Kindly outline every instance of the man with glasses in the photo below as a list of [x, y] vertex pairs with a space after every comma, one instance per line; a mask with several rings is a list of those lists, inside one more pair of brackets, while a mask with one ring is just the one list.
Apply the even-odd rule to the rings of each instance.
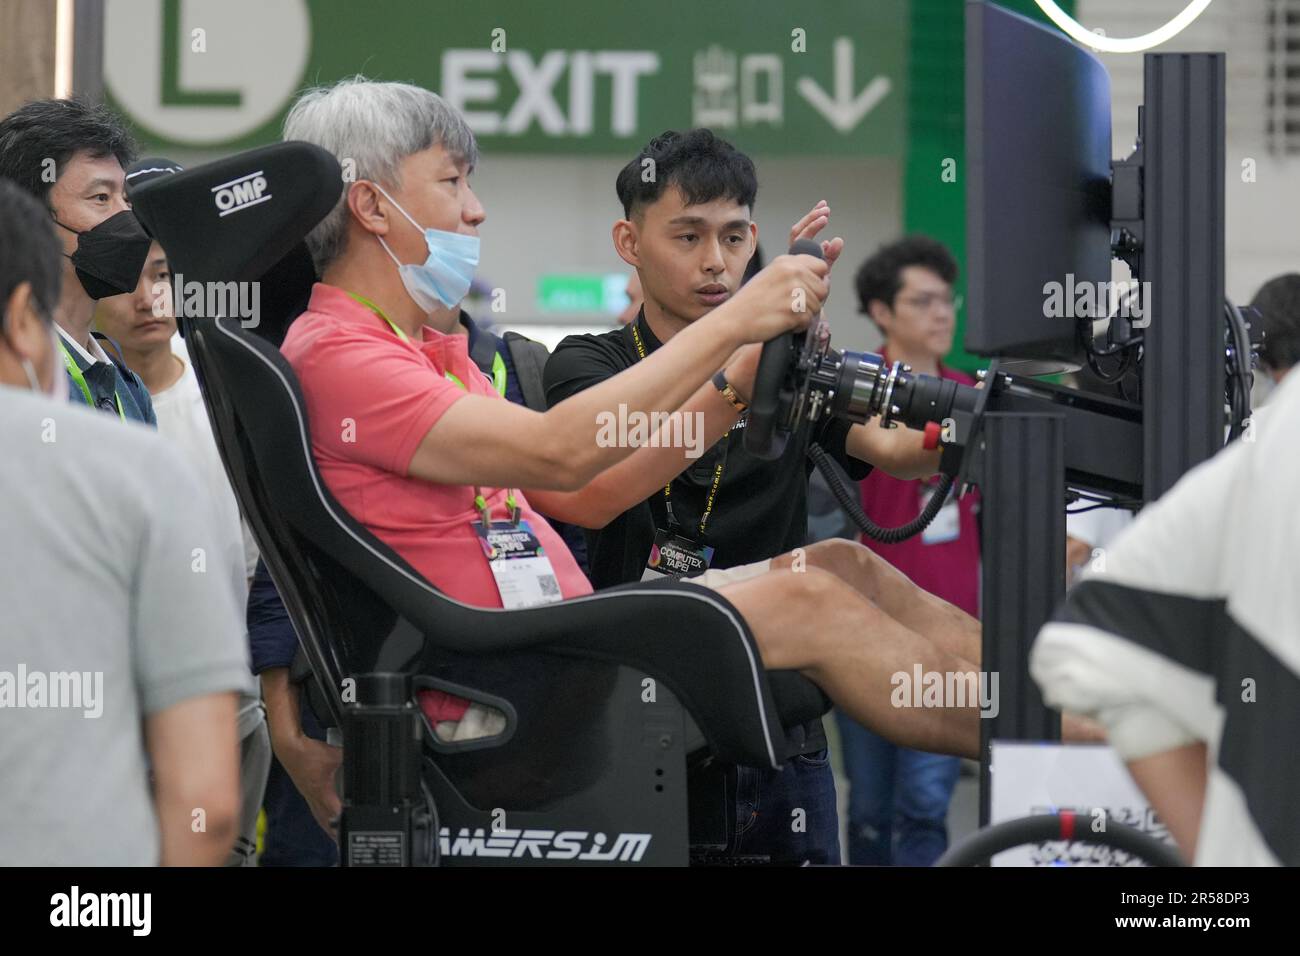
[[[946, 815], [961, 765], [958, 758], [897, 746], [837, 711], [846, 773], [850, 782], [848, 858], [851, 865], [931, 866], [947, 847]], [[855, 283], [861, 312], [869, 316], [885, 337], [880, 351], [888, 361], [900, 360], [918, 372], [973, 386], [974, 379], [945, 365], [942, 360], [951, 348], [960, 300], [952, 294], [958, 266], [945, 246], [925, 236], [909, 236], [881, 248], [860, 266]], [[880, 544], [864, 536], [861, 541], [920, 587], [978, 618], [980, 545], [976, 520], [977, 494], [948, 501], [924, 533], [895, 544]], [[902, 480], [877, 470], [860, 482], [862, 506], [877, 523], [891, 528], [914, 519], [934, 489], [935, 479]]]

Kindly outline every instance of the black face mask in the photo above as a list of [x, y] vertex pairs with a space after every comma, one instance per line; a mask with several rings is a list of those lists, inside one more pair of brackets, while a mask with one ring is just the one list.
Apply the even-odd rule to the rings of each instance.
[[78, 236], [77, 248], [69, 257], [84, 289], [91, 299], [97, 300], [134, 291], [139, 283], [152, 241], [130, 210], [125, 210], [110, 217], [89, 230], [78, 232], [55, 220], [57, 224]]

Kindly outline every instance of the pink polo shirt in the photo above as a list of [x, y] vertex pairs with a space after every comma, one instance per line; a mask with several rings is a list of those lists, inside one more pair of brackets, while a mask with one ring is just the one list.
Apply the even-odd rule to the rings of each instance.
[[[338, 288], [317, 282], [307, 310], [292, 325], [280, 349], [298, 377], [306, 403], [314, 456], [328, 489], [355, 519], [396, 551], [441, 592], [464, 603], [486, 608], [503, 607], [493, 576], [472, 524], [476, 517], [471, 486], [434, 484], [407, 475], [418, 444], [450, 406], [468, 394], [443, 374], [450, 370], [472, 393], [502, 400], [468, 355], [466, 338], [424, 328], [421, 343], [400, 341], [385, 320]], [[591, 587], [561, 538], [520, 492], [515, 493], [523, 518], [530, 523], [552, 565], [564, 599], [591, 593]], [[483, 492], [495, 520], [509, 517], [505, 501], [508, 489], [484, 487]], [[459, 719], [465, 706], [442, 709], [436, 718], [425, 704], [429, 719]]]

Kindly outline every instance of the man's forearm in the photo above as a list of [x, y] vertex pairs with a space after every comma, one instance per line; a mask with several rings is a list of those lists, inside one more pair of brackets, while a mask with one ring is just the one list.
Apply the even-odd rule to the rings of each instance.
[[266, 710], [268, 728], [273, 750], [279, 753], [283, 743], [301, 736], [302, 732], [299, 692], [297, 686], [289, 680], [289, 669], [285, 667], [274, 667], [262, 671], [260, 676]]
[[925, 478], [938, 473], [941, 454], [939, 450], [927, 450], [923, 447], [924, 437], [922, 432], [900, 426], [894, 429], [881, 428], [878, 417], [864, 423], [851, 426], [845, 441], [845, 450], [850, 456], [878, 467], [893, 477], [904, 479]]
[[169, 809], [159, 806], [159, 813], [169, 813], [184, 820], [182, 824], [161, 827], [159, 867], [213, 867], [223, 865], [230, 855], [232, 846], [238, 835], [238, 820], [236, 816], [227, 816], [218, 820], [205, 816], [203, 829], [196, 831], [193, 826], [192, 808], [182, 807]]
[[709, 382], [698, 389], [684, 405], [675, 411], [670, 435], [664, 427], [631, 455], [574, 492], [525, 491], [531, 503], [550, 517], [593, 529], [602, 528], [619, 515], [648, 498], [697, 461], [700, 455], [728, 434], [738, 417], [738, 412]]
[[1207, 781], [1207, 749], [1204, 742], [1197, 742], [1127, 762], [1128, 770], [1159, 816], [1164, 822], [1187, 863], [1194, 863]]
[[611, 378], [577, 393], [546, 411], [548, 442], [554, 447], [567, 447], [569, 458], [577, 462], [589, 481], [629, 456], [628, 448], [599, 441], [603, 425], [612, 415], [674, 411], [690, 400], [744, 343], [739, 313], [726, 308], [735, 302], [728, 302], [706, 317], [681, 331], [646, 359]]
[[158, 821], [161, 865], [214, 865], [223, 862], [235, 839], [240, 811], [239, 774], [239, 743], [236, 731], [236, 695], [232, 690], [193, 696], [146, 716], [144, 723], [144, 738], [153, 773], [153, 798]]

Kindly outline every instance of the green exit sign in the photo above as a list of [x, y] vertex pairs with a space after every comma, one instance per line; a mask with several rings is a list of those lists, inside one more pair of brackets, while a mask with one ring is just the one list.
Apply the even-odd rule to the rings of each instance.
[[[630, 156], [649, 139], [665, 130], [707, 126], [749, 152], [794, 155], [900, 155], [906, 117], [910, 0], [711, 0], [660, 0], [651, 6], [603, 1], [464, 3], [398, 0], [377, 4], [338, 0], [113, 0], [106, 7], [104, 63], [106, 95], [136, 124], [149, 152], [187, 148], [226, 151], [277, 141], [288, 106], [303, 88], [363, 72], [376, 79], [409, 81], [439, 93], [464, 114], [488, 157], [504, 152]], [[961, 0], [944, 0], [954, 21], [961, 21]]]
[[543, 313], [588, 314], [618, 314], [629, 302], [625, 289], [628, 279], [626, 274], [614, 273], [610, 274], [550, 274], [541, 276], [538, 281], [537, 292], [537, 309]]

